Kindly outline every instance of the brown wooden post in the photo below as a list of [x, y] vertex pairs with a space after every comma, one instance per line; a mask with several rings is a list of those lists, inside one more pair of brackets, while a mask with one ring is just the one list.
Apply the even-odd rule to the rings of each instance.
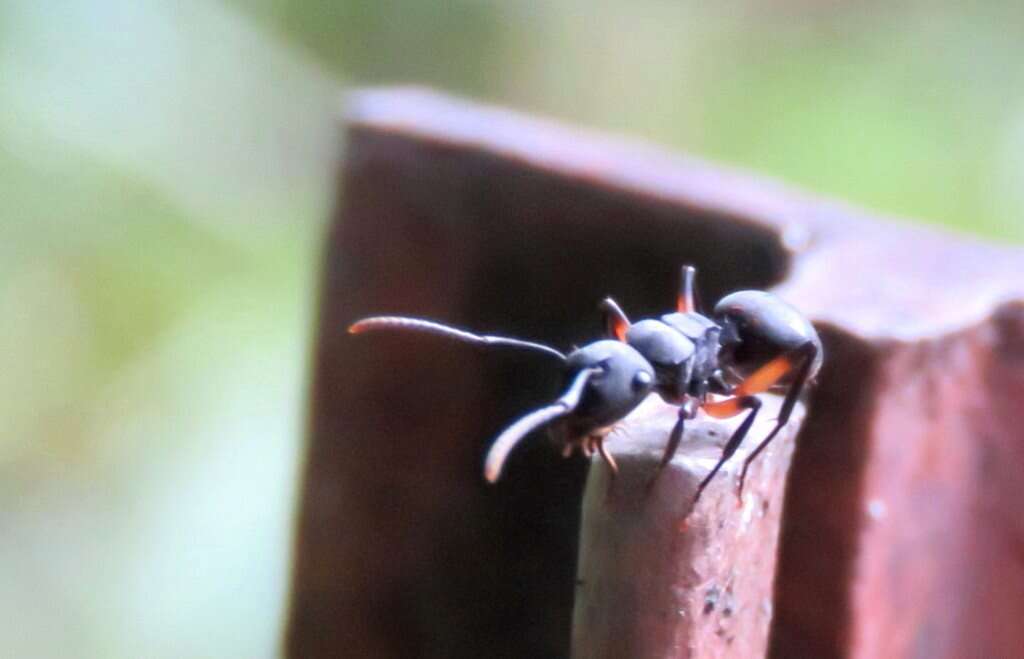
[[[667, 437], [676, 418], [676, 410], [652, 398], [626, 420], [610, 444], [621, 473], [613, 481], [605, 464], [597, 459], [592, 462], [584, 496], [571, 655], [577, 659], [689, 657], [764, 657], [773, 610], [772, 592], [783, 490], [795, 435], [804, 414], [797, 412], [775, 442], [751, 465], [742, 502], [736, 498], [735, 469], [747, 455], [742, 447], [704, 492], [696, 509], [692, 502], [697, 487], [721, 454], [721, 446], [738, 424], [739, 416], [731, 424], [700, 417], [689, 425], [680, 451], [651, 488], [649, 484], [659, 464]], [[765, 404], [752, 431], [748, 449], [772, 429], [780, 401], [778, 396], [764, 396]]]
[[[371, 345], [344, 335], [345, 324], [368, 313], [399, 312], [566, 345], [588, 341], [599, 331], [595, 304], [610, 293], [638, 317], [667, 307], [680, 263], [696, 263], [705, 300], [741, 287], [774, 287], [816, 320], [825, 340], [827, 360], [809, 405], [786, 489], [775, 593], [770, 605], [755, 601], [771, 582], [770, 548], [790, 442], [784, 437], [761, 468], [766, 503], [756, 576], [730, 585], [722, 567], [744, 565], [752, 547], [730, 527], [743, 519], [728, 496], [730, 477], [673, 538], [705, 537], [697, 553], [658, 553], [691, 562], [712, 580], [689, 579], [683, 608], [693, 621], [711, 602], [715, 623], [696, 622], [660, 656], [748, 656], [759, 653], [771, 617], [770, 653], [777, 657], [922, 657], [1011, 656], [1024, 646], [1023, 514], [1016, 495], [1024, 458], [1024, 253], [866, 217], [858, 211], [704, 163], [415, 90], [360, 93], [351, 101], [338, 207], [326, 248], [309, 436], [286, 647], [292, 657], [566, 657], [569, 653], [584, 464], [557, 460], [545, 442], [533, 442], [514, 455], [502, 484], [485, 487], [479, 472], [485, 443], [510, 418], [553, 395], [557, 376], [545, 361], [404, 337], [375, 337]], [[737, 590], [744, 615], [718, 625]], [[626, 619], [645, 610], [627, 602], [619, 606]]]

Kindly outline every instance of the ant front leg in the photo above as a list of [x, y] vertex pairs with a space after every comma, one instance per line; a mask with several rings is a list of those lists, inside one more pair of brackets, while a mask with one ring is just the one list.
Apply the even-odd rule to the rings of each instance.
[[676, 453], [684, 433], [686, 421], [694, 419], [700, 406], [695, 399], [689, 398], [679, 408], [677, 419], [670, 433], [669, 438], [661, 459], [653, 475], [647, 485], [648, 492], [652, 489], [665, 467], [669, 464]]
[[781, 373], [769, 382], [767, 377], [759, 385], [763, 391], [796, 368], [796, 375], [786, 394], [775, 426], [772, 430], [745, 459], [740, 476], [738, 494], [741, 500], [746, 474], [751, 463], [775, 437], [788, 421], [798, 399], [809, 377], [811, 369], [818, 355], [818, 347], [812, 342], [808, 341], [797, 349], [770, 362], [748, 379], [744, 384], [751, 381], [762, 371], [768, 370]]

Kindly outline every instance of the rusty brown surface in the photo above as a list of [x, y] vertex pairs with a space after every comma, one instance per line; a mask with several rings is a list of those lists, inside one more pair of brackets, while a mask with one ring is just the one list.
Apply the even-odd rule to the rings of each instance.
[[893, 348], [879, 374], [879, 393], [870, 434], [872, 460], [867, 464], [860, 498], [865, 519], [859, 538], [863, 550], [856, 563], [851, 616], [855, 623], [848, 643], [853, 657], [1012, 657], [1024, 653], [1024, 633], [1019, 622], [1024, 611], [1024, 518], [1021, 503], [1014, 495], [1024, 481], [1024, 306], [1010, 303], [980, 325], [951, 334]]
[[827, 355], [796, 449], [785, 499], [770, 650], [774, 657], [913, 657], [1014, 656], [1024, 642], [1024, 532], [1016, 491], [1024, 473], [1024, 311], [1024, 253], [890, 222], [759, 179], [653, 149], [412, 90], [360, 94], [351, 105], [337, 214], [326, 247], [309, 434], [286, 646], [289, 656], [567, 657], [584, 465], [555, 459], [553, 450], [538, 440], [514, 454], [502, 483], [489, 489], [478, 474], [485, 444], [510, 418], [553, 395], [558, 379], [544, 359], [487, 353], [414, 337], [375, 337], [372, 346], [344, 335], [345, 324], [369, 313], [400, 312], [570, 346], [599, 332], [595, 303], [610, 293], [633, 315], [651, 314], [667, 307], [680, 263], [696, 263], [705, 300], [742, 287], [773, 287], [820, 323]]
[[[619, 474], [614, 480], [604, 462], [593, 459], [584, 495], [571, 655], [577, 659], [700, 657], [764, 657], [773, 608], [772, 591], [783, 490], [793, 445], [803, 414], [799, 408], [778, 438], [752, 464], [741, 503], [736, 494], [736, 472], [751, 446], [742, 447], [717, 475], [694, 508], [693, 500], [697, 487], [721, 454], [721, 448], [743, 417], [726, 422], [700, 417], [688, 424], [680, 450], [649, 489], [676, 415], [674, 409], [652, 397], [625, 420], [608, 445], [619, 465]], [[781, 398], [765, 395], [765, 403], [750, 433], [754, 439], [771, 431]]]

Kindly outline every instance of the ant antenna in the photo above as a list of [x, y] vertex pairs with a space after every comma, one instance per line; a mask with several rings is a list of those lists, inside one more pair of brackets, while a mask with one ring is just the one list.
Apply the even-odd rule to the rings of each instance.
[[573, 412], [578, 405], [584, 388], [591, 377], [601, 372], [601, 368], [587, 368], [578, 373], [565, 393], [552, 404], [529, 413], [513, 423], [500, 434], [489, 449], [485, 462], [484, 475], [488, 482], [493, 483], [498, 480], [504, 463], [509, 453], [524, 437], [541, 426]]
[[566, 355], [554, 348], [538, 343], [505, 337], [480, 335], [427, 320], [406, 317], [388, 316], [366, 318], [351, 325], [348, 329], [349, 334], [360, 334], [368, 331], [389, 330], [412, 330], [445, 337], [464, 342], [490, 346], [502, 346], [532, 350], [545, 353], [565, 361]]

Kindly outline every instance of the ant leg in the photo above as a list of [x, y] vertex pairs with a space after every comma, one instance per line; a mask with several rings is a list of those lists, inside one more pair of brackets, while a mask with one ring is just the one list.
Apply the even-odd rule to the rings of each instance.
[[741, 471], [738, 492], [738, 496], [742, 499], [742, 493], [747, 471], [751, 463], [764, 448], [774, 439], [777, 434], [786, 424], [804, 387], [809, 376], [810, 370], [817, 356], [817, 347], [812, 342], [807, 342], [795, 351], [797, 354], [795, 360], [789, 360], [788, 356], [779, 359], [785, 359], [794, 365], [799, 363], [797, 373], [784, 399], [775, 427], [771, 431], [746, 458]]
[[749, 409], [749, 413], [724, 446], [722, 454], [719, 460], [711, 471], [699, 485], [693, 501], [695, 505], [704, 490], [726, 461], [730, 459], [748, 433], [761, 406], [761, 401], [753, 395], [746, 395], [711, 403], [705, 403], [703, 409], [712, 416], [718, 418], [729, 418]]
[[652, 487], [657, 480], [662, 471], [669, 463], [676, 453], [684, 433], [685, 423], [686, 420], [692, 420], [696, 415], [699, 406], [694, 399], [689, 399], [680, 406], [678, 414], [677, 420], [672, 429], [667, 443], [661, 459], [652, 478], [648, 483], [648, 490]]
[[626, 333], [630, 326], [630, 322], [625, 314], [615, 301], [609, 297], [602, 301], [599, 307], [602, 313], [606, 335], [610, 338], [614, 338], [620, 341], [625, 341]]

